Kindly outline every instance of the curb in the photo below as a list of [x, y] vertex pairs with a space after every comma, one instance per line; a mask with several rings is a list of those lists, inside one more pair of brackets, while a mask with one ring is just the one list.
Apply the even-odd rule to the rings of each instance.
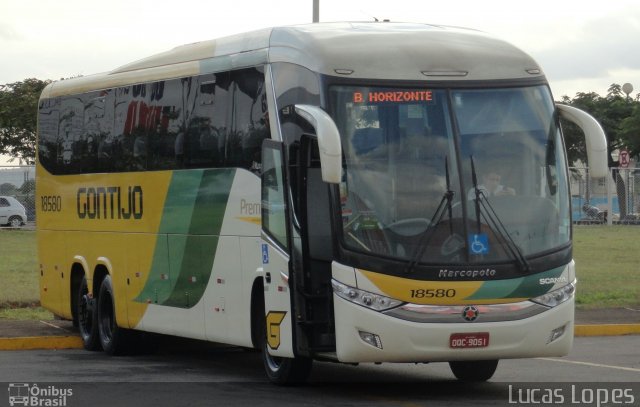
[[79, 336], [39, 336], [37, 337], [27, 337], [5, 338], [0, 338], [0, 350], [25, 350], [54, 349], [76, 349], [83, 348], [83, 342]]
[[640, 334], [640, 324], [600, 324], [596, 325], [575, 325], [574, 332], [574, 336], [612, 336], [636, 334]]
[[[0, 351], [15, 350], [44, 350], [48, 349], [52, 350], [63, 349], [83, 349], [83, 342], [79, 336], [40, 336], [36, 337], [28, 337], [0, 338]], [[601, 324], [597, 325], [575, 325], [573, 334], [577, 337], [602, 336], [614, 336], [640, 334], [640, 324]]]

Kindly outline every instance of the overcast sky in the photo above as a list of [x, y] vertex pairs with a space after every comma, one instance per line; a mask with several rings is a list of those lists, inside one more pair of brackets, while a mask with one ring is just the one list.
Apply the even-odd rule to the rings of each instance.
[[[184, 44], [271, 26], [311, 22], [312, 0], [244, 0], [224, 1], [182, 0], [176, 1], [154, 0], [60, 0], [1, 0], [0, 25], [0, 84], [29, 78], [52, 79], [103, 72], [135, 60]], [[446, 1], [422, 0], [320, 0], [320, 21], [333, 21], [386, 19], [472, 27], [491, 33], [514, 44], [530, 54], [542, 65], [557, 100], [563, 95], [573, 96], [580, 91], [594, 91], [604, 95], [611, 83], [631, 83], [640, 91], [640, 2], [636, 0], [611, 0], [604, 2], [587, 2], [583, 0], [539, 0], [534, 2], [495, 0], [468, 0]]]
[[[54, 79], [103, 72], [133, 61], [180, 45], [271, 26], [307, 23], [312, 20], [312, 0], [180, 0], [176, 1], [156, 0], [0, 0], [0, 84], [20, 81], [27, 78]], [[532, 55], [544, 69], [556, 99], [564, 95], [574, 96], [576, 92], [591, 91], [604, 95], [610, 84], [630, 82], [634, 87], [633, 97], [640, 88], [640, 0], [612, 0], [601, 2], [578, 0], [540, 0], [536, 1], [478, 0], [437, 1], [431, 0], [320, 0], [320, 21], [370, 21], [374, 18], [470, 27], [490, 33], [512, 43]]]

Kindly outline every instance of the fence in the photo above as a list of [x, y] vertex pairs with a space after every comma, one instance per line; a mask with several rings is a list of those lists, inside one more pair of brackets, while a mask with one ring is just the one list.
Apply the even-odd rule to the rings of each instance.
[[35, 166], [0, 166], [0, 196], [11, 196], [16, 198], [26, 209], [27, 221], [27, 225], [33, 225], [36, 219], [35, 202]]
[[601, 224], [640, 224], [640, 168], [609, 168], [609, 176], [602, 178], [593, 178], [589, 176], [588, 168], [571, 167], [570, 172], [571, 184], [572, 212], [574, 223]]

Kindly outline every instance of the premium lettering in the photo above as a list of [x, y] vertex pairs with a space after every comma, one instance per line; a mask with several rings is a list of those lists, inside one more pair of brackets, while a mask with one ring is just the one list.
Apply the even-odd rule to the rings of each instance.
[[143, 191], [141, 186], [129, 186], [125, 189], [118, 186], [98, 187], [82, 187], [77, 190], [77, 214], [80, 219], [141, 219], [143, 216]]

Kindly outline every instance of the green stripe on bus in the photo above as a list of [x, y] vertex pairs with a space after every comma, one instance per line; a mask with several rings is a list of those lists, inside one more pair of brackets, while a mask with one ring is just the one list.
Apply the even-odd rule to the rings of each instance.
[[540, 279], [551, 278], [559, 278], [567, 268], [565, 265], [545, 272], [536, 274], [526, 277], [510, 296], [520, 298], [532, 298], [548, 293], [554, 286], [554, 284], [540, 284]]
[[207, 170], [203, 175], [190, 222], [189, 232], [188, 236], [171, 236], [170, 245], [173, 239], [180, 242], [179, 246], [184, 248], [176, 284], [169, 298], [162, 305], [191, 308], [200, 300], [209, 281], [218, 244], [218, 239], [222, 225], [235, 173], [235, 169], [225, 169], [223, 170]]
[[202, 297], [210, 276], [225, 211], [236, 169], [212, 169], [210, 170], [175, 171], [169, 186], [150, 273], [144, 288], [138, 296], [136, 301], [188, 308], [194, 306]]
[[507, 298], [533, 298], [544, 294], [550, 290], [554, 285], [553, 284], [545, 285], [541, 285], [539, 280], [543, 278], [555, 278], [561, 276], [567, 266], [562, 266], [545, 272], [519, 278], [503, 280], [489, 281], [485, 282], [474, 294], [466, 298], [468, 300]]

